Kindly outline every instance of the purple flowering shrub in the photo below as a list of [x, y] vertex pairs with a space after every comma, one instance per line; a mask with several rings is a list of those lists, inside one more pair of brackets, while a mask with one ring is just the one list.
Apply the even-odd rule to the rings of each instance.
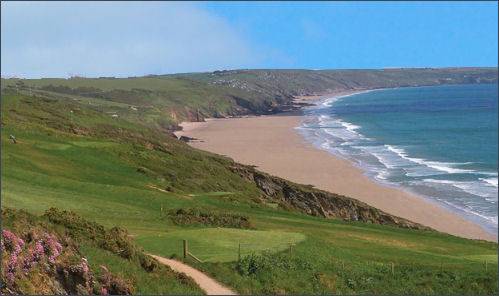
[[[115, 294], [132, 294], [133, 286], [125, 280], [110, 273], [105, 266], [100, 266], [104, 271], [96, 281], [86, 258], [82, 258], [78, 251], [73, 245], [63, 242], [55, 235], [47, 232], [35, 231], [28, 232], [25, 240], [8, 229], [4, 229], [1, 236], [2, 262], [2, 292], [9, 294], [61, 294], [97, 294], [106, 295], [110, 293]], [[59, 290], [37, 290], [37, 286], [33, 286], [33, 290], [27, 291], [20, 290], [19, 282], [30, 282], [41, 272], [49, 278], [56, 278], [59, 283]], [[46, 279], [42, 281], [46, 285]]]
[[48, 260], [51, 264], [55, 263], [55, 259], [59, 256], [62, 250], [62, 245], [58, 242], [56, 237], [53, 235], [47, 233], [46, 235], [45, 233], [45, 238], [43, 241], [44, 245], [44, 249], [47, 255], [49, 253]]
[[21, 210], [2, 209], [3, 229], [0, 236], [0, 249], [2, 258], [1, 271], [0, 294], [51, 294], [99, 294], [103, 295], [112, 294], [132, 294], [134, 285], [124, 279], [109, 272], [105, 266], [101, 266], [104, 271], [96, 278], [87, 260], [80, 252], [77, 241], [74, 237], [68, 234], [68, 227], [62, 227], [55, 228], [53, 224]]
[[81, 257], [72, 243], [66, 239], [62, 239], [56, 235], [54, 231], [45, 224], [36, 223], [36, 217], [24, 211], [19, 211], [8, 209], [2, 209], [2, 217], [4, 224], [0, 237], [0, 243], [2, 260], [1, 273], [1, 281], [2, 283], [0, 292], [3, 294], [59, 294], [64, 292], [55, 282], [50, 280], [51, 277], [55, 278], [61, 257], [74, 257], [81, 261]]
[[39, 264], [45, 264], [53, 267], [57, 259], [61, 254], [63, 247], [55, 235], [44, 233], [41, 235], [36, 232], [30, 232], [28, 236], [31, 241], [27, 243], [20, 237], [8, 229], [2, 229], [1, 243], [3, 264], [2, 269], [2, 278], [6, 278], [6, 286], [13, 286], [15, 283], [15, 279], [27, 275]]
[[[6, 266], [2, 266], [2, 273], [5, 273], [5, 277], [9, 283], [14, 281], [16, 271], [18, 267], [22, 250], [25, 244], [24, 240], [16, 236], [15, 234], [8, 230], [4, 229], [2, 232], [2, 245], [1, 243], [2, 251], [2, 262], [7, 264]], [[3, 255], [4, 251], [11, 253], [5, 259]]]

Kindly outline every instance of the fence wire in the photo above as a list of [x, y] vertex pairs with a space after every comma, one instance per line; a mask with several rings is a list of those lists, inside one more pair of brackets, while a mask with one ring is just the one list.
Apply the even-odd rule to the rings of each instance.
[[[193, 241], [187, 241], [187, 246], [188, 252], [205, 262], [213, 262], [222, 261], [220, 262], [236, 261], [246, 256], [254, 254], [261, 254], [265, 252], [274, 253], [282, 252], [284, 251], [291, 252], [295, 244], [290, 242], [284, 242], [276, 244], [275, 243], [270, 247], [264, 243], [248, 243], [235, 241], [230, 243], [216, 244], [218, 243], [209, 243]], [[177, 254], [183, 254], [183, 247], [182, 242], [180, 242]]]
[[[464, 263], [454, 263], [443, 261], [424, 264], [409, 261], [405, 262], [398, 262], [367, 260], [362, 259], [356, 260], [344, 260], [333, 257], [328, 258], [320, 258], [321, 264], [330, 264], [331, 268], [340, 271], [369, 270], [384, 273], [411, 273], [419, 271], [436, 272], [434, 273], [450, 272], [470, 270], [490, 272], [497, 272], [498, 265], [497, 261], [489, 260], [468, 260]], [[265, 252], [274, 253], [295, 254], [294, 250], [296, 243], [284, 241], [278, 244], [274, 244], [270, 247], [264, 243], [248, 243], [241, 241], [226, 242], [222, 244], [192, 241], [187, 241], [187, 251], [204, 262], [224, 262], [237, 261], [249, 255], [258, 255]], [[183, 249], [182, 242], [179, 241], [178, 254], [183, 254]]]

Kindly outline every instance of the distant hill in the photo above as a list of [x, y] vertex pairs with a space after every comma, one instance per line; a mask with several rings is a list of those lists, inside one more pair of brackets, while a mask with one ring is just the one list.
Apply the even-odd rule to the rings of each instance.
[[139, 121], [145, 124], [171, 130], [175, 129], [178, 123], [185, 120], [193, 121], [202, 120], [207, 117], [220, 117], [250, 114], [268, 114], [293, 109], [292, 102], [294, 96], [302, 95], [321, 94], [339, 90], [353, 90], [450, 84], [498, 83], [498, 68], [445, 68], [439, 69], [425, 68], [421, 69], [346, 70], [237, 70], [217, 71], [209, 73], [196, 73], [165, 75], [151, 75], [143, 77], [121, 78], [85, 78], [77, 77], [69, 79], [2, 79], [2, 88], [15, 91], [20, 89], [27, 92], [45, 93], [50, 95], [104, 99], [108, 104], [105, 108], [107, 112], [114, 112], [120, 116]]
[[392, 69], [370, 70], [239, 70], [217, 71], [210, 73], [183, 75], [176, 75], [182, 77], [188, 77], [218, 85], [222, 85], [256, 92], [267, 95], [282, 96], [308, 95], [328, 92], [343, 89], [368, 89], [419, 86], [446, 84], [498, 83], [498, 68], [398, 68]]

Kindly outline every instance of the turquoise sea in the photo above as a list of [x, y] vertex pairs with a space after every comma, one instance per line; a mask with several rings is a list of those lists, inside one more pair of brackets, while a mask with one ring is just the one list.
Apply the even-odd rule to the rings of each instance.
[[476, 84], [474, 85], [453, 85], [376, 90], [343, 97], [326, 99], [316, 106], [308, 108], [305, 112], [309, 117], [299, 129], [306, 138], [320, 148], [356, 162], [371, 177], [382, 183], [398, 186], [437, 202], [470, 220], [478, 223], [495, 234], [498, 228], [498, 84]]

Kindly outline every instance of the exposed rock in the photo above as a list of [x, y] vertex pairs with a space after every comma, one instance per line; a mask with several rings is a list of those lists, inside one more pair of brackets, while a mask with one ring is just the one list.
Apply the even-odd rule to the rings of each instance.
[[186, 136], [183, 136], [183, 135], [178, 138], [178, 139], [185, 142], [188, 142], [198, 140], [195, 138], [190, 137]]
[[265, 193], [264, 198], [270, 201], [279, 203], [283, 207], [294, 209], [310, 215], [328, 218], [336, 218], [348, 221], [358, 221], [377, 224], [392, 225], [406, 228], [417, 229], [430, 229], [427, 227], [402, 218], [391, 215], [360, 201], [344, 196], [312, 188], [309, 186], [301, 185], [255, 170], [253, 167], [241, 165], [235, 163], [230, 169], [246, 179], [253, 182]]
[[71, 126], [70, 129], [71, 132], [76, 135], [87, 135], [90, 133], [87, 130], [81, 127], [75, 126]]

